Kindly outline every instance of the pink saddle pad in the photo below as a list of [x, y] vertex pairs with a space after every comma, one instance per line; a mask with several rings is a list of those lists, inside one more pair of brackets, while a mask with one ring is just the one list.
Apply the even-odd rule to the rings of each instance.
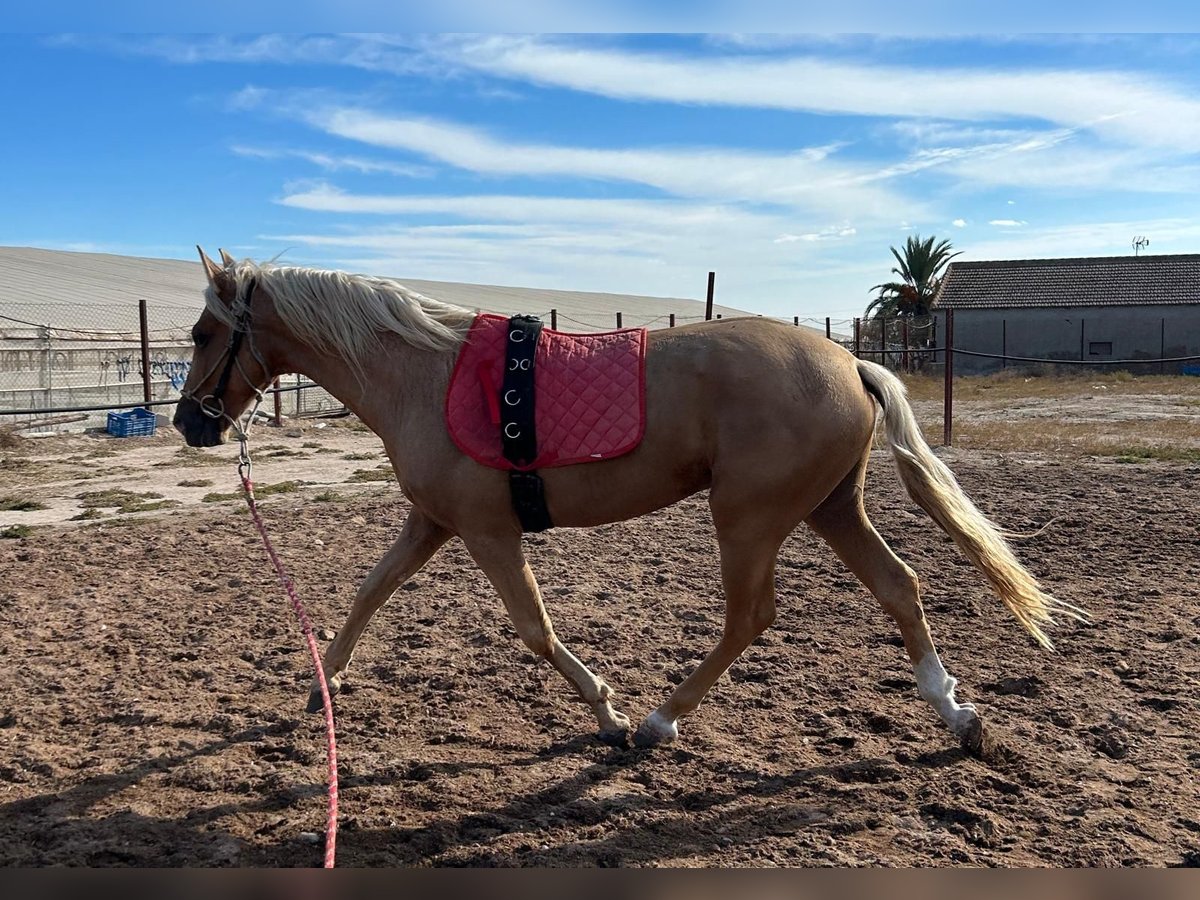
[[[629, 329], [593, 334], [573, 334], [542, 329], [535, 358], [535, 416], [539, 456], [528, 469], [569, 465], [612, 458], [632, 451], [641, 442], [645, 425], [644, 369], [646, 340], [645, 329]], [[503, 456], [499, 396], [503, 380], [508, 318], [485, 313], [476, 318], [459, 353], [447, 393], [445, 413], [450, 435], [460, 450], [481, 464], [504, 470], [517, 468]]]

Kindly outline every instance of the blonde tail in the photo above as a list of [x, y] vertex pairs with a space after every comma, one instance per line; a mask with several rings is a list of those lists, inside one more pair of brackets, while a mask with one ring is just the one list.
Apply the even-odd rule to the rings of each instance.
[[1041, 627], [1053, 623], [1052, 614], [1056, 613], [1087, 622], [1086, 612], [1043, 592], [1030, 572], [1018, 561], [998, 528], [983, 515], [963, 492], [951, 471], [933, 454], [921, 433], [906, 397], [905, 387], [898, 378], [882, 366], [861, 359], [857, 364], [859, 374], [866, 388], [881, 404], [887, 441], [892, 450], [900, 477], [910, 497], [930, 515], [988, 580], [995, 592], [1016, 618], [1045, 649], [1054, 649]]

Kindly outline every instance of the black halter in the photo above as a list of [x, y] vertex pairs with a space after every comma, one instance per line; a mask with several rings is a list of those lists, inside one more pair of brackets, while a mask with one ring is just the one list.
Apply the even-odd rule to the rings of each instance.
[[[249, 334], [251, 321], [251, 302], [257, 283], [257, 278], [250, 278], [243, 300], [238, 309], [225, 352], [225, 363], [214, 390], [199, 400], [199, 404], [204, 414], [212, 418], [220, 418], [225, 415], [223, 401], [223, 397], [226, 391], [243, 342]], [[247, 378], [247, 383], [254, 386]], [[261, 393], [256, 387], [256, 392]]]

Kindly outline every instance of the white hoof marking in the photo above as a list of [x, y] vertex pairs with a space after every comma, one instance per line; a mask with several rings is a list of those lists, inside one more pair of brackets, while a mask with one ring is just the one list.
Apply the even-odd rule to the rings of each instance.
[[963, 704], [957, 703], [954, 697], [954, 691], [957, 681], [947, 673], [936, 652], [930, 652], [924, 656], [914, 670], [918, 685], [918, 690], [921, 697], [931, 704], [950, 730], [961, 737], [979, 717], [975, 706], [969, 703]]
[[657, 711], [653, 711], [642, 723], [641, 729], [653, 736], [657, 742], [662, 743], [673, 741], [678, 737], [678, 728], [676, 722], [667, 720]]

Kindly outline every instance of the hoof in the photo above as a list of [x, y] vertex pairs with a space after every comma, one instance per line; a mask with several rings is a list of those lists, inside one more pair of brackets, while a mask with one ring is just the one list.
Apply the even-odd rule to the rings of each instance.
[[651, 714], [641, 723], [634, 736], [634, 744], [641, 748], [648, 748], [671, 742], [678, 737], [678, 729], [675, 722], [668, 722], [656, 712]]
[[1001, 763], [1009, 760], [1009, 754], [999, 739], [986, 727], [981, 719], [976, 717], [960, 734], [963, 749], [967, 754], [987, 763]]
[[[323, 711], [324, 707], [323, 697], [318, 683], [314, 682], [310, 690], [310, 694], [306, 708], [306, 713], [319, 713]], [[340, 678], [332, 678], [327, 680], [327, 685], [331, 700], [336, 696], [340, 689]]]
[[629, 730], [627, 726], [622, 728], [604, 729], [598, 732], [597, 737], [600, 742], [608, 746], [616, 748], [627, 748], [629, 745], [628, 740]]

